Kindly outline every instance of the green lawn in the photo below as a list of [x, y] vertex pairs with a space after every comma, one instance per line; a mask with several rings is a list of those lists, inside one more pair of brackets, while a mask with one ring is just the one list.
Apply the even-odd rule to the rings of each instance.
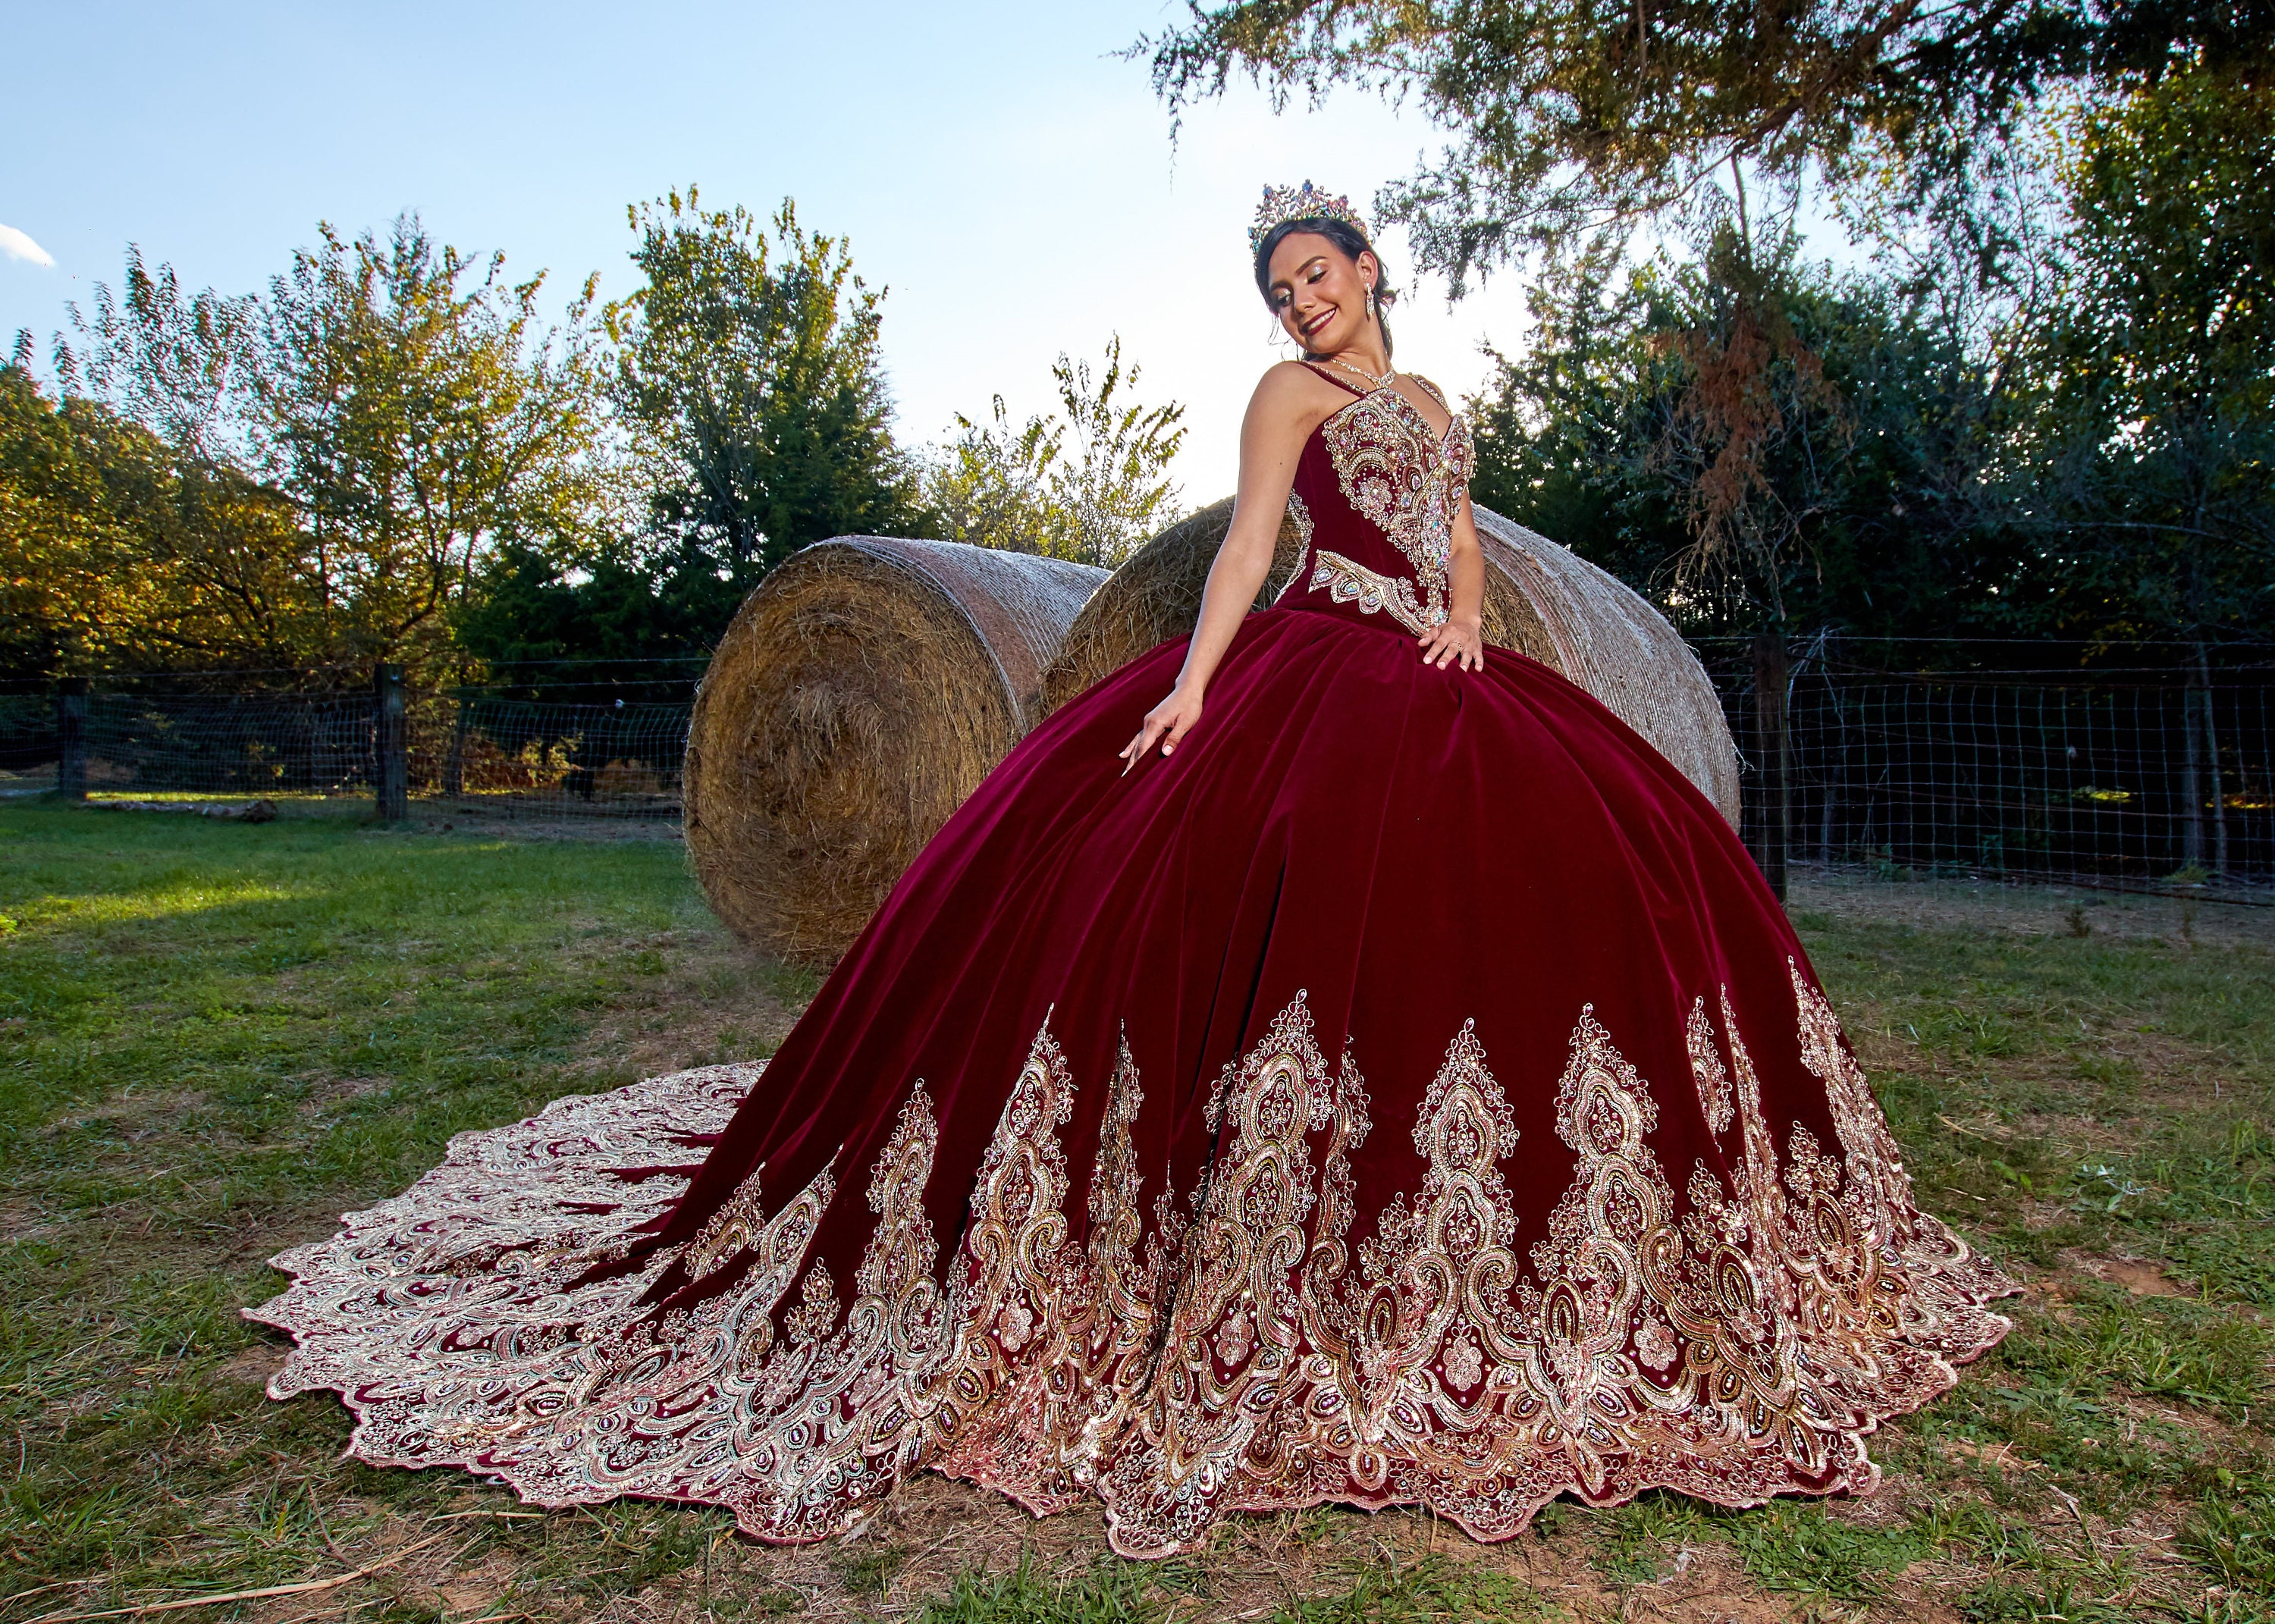
[[676, 843], [379, 830], [351, 818], [290, 818], [265, 826], [19, 804], [0, 812], [0, 1624], [297, 1584], [326, 1586], [190, 1609], [193, 1620], [846, 1618], [907, 1613], [937, 1620], [1522, 1619], [2241, 1620], [2275, 1617], [2275, 1427], [2268, 1426], [2275, 1297], [2275, 920], [2191, 918], [2178, 905], [1803, 885], [1795, 911], [1910, 1156], [1922, 1197], [2029, 1280], [2015, 1335], [1950, 1397], [1877, 1440], [1889, 1482], [1875, 1498], [1727, 1514], [1663, 1495], [1610, 1513], [1561, 1505], [1520, 1541], [1480, 1547], [1420, 1516], [1326, 1510], [1241, 1523], [1202, 1562], [1114, 1563], [1088, 1512], [1037, 1522], [959, 1484], [919, 1478], [864, 1537], [786, 1552], [737, 1539], [719, 1514], [638, 1504], [541, 1515], [461, 1475], [373, 1470], [340, 1459], [347, 1417], [334, 1401], [262, 1399], [277, 1345], [236, 1313], [276, 1287], [264, 1257], [417, 1177], [454, 1131], [515, 1118], [555, 1096], [689, 1064], [767, 1053], [813, 984], [738, 950], [702, 906]]

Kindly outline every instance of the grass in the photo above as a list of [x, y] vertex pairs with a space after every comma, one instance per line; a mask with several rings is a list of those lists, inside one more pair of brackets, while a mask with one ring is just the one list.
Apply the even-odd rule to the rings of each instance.
[[1875, 1440], [1888, 1481], [1877, 1497], [1728, 1512], [1660, 1493], [1606, 1511], [1561, 1503], [1508, 1545], [1481, 1547], [1419, 1515], [1319, 1510], [1240, 1522], [1192, 1563], [1118, 1563], [1086, 1511], [1037, 1523], [979, 1492], [922, 1477], [862, 1537], [791, 1552], [752, 1545], [718, 1512], [634, 1503], [538, 1514], [465, 1475], [373, 1470], [341, 1457], [347, 1417], [336, 1401], [262, 1398], [276, 1344], [236, 1313], [275, 1288], [264, 1258], [423, 1172], [451, 1134], [653, 1071], [770, 1051], [814, 984], [737, 949], [704, 909], [673, 843], [380, 830], [349, 817], [287, 818], [265, 827], [19, 804], [0, 807], [0, 1624], [370, 1574], [329, 1589], [197, 1608], [202, 1620], [918, 1618], [937, 1624], [1119, 1624], [1120, 1620], [1692, 1618], [2239, 1620], [2275, 1618], [2275, 929], [2185, 918], [2171, 904], [2049, 897], [1984, 903], [1931, 888], [1803, 888], [1795, 913], [1902, 1142], [1922, 1197], [2029, 1281], [2014, 1334], [1948, 1397]]

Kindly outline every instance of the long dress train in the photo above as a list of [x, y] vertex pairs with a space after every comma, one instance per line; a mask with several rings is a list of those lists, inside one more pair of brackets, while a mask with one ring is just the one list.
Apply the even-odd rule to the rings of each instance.
[[352, 1451], [373, 1463], [464, 1466], [550, 1506], [634, 1495], [724, 1505], [760, 1539], [805, 1541], [851, 1527], [915, 1468], [964, 1476], [1045, 1513], [1095, 1495], [1124, 1554], [1190, 1551], [1228, 1513], [1317, 1504], [1426, 1504], [1485, 1539], [1508, 1537], [1560, 1493], [1607, 1504], [1664, 1485], [1727, 1505], [1875, 1484], [1865, 1435], [1940, 1393], [2008, 1326], [1984, 1305], [2013, 1287], [1916, 1202], [1896, 1147], [1790, 925], [1721, 816], [1637, 735], [1564, 678], [1507, 649], [1469, 673], [1422, 663], [1412, 634], [1444, 617], [1451, 513], [1472, 460], [1461, 419], [1442, 435], [1393, 387], [1357, 397], [1308, 442], [1290, 498], [1308, 552], [1281, 600], [1239, 628], [1183, 746], [1123, 774], [1116, 752], [1175, 678], [1183, 639], [1154, 649], [1049, 717], [997, 767], [903, 877], [769, 1062], [698, 1069], [551, 1106], [529, 1122], [453, 1139], [445, 1162], [412, 1189], [276, 1259], [293, 1283], [252, 1314], [298, 1340], [272, 1394], [336, 1388], [358, 1416]]

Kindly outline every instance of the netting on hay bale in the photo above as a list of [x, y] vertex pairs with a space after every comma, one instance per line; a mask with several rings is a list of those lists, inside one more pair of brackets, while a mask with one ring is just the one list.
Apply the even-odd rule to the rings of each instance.
[[1741, 819], [1739, 759], [1719, 694], [1697, 656], [1662, 614], [1625, 583], [1568, 549], [1484, 507], [1472, 505], [1481, 545], [1488, 563], [1488, 612], [1496, 595], [1516, 600], [1540, 646], [1521, 640], [1502, 643], [1549, 665], [1598, 699], [1640, 734], [1710, 798], [1735, 828]]
[[744, 602], [715, 652], [691, 717], [684, 782], [684, 827], [691, 863], [713, 907], [744, 942], [784, 958], [823, 963], [841, 954], [922, 846], [1039, 715], [1042, 676], [1080, 607], [1107, 573], [1077, 563], [937, 541], [853, 536], [808, 546], [775, 570]]
[[[1482, 507], [1474, 509], [1487, 568], [1482, 630], [1485, 641], [1537, 659], [1582, 686], [1648, 739], [1736, 825], [1740, 807], [1737, 758], [1719, 698], [1700, 661], [1663, 616], [1631, 588], [1567, 549]], [[1211, 562], [1229, 525], [1234, 502], [1228, 498], [1162, 533], [1128, 559], [1082, 608], [1042, 682], [1042, 708], [1046, 714], [1152, 646], [1192, 630]], [[1284, 523], [1258, 608], [1278, 594], [1300, 558], [1302, 546], [1292, 525]]]

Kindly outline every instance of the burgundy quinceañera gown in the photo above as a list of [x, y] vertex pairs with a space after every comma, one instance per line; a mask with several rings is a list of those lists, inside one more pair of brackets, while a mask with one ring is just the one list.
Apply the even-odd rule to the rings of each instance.
[[294, 1283], [253, 1314], [298, 1339], [273, 1394], [336, 1388], [359, 1417], [352, 1452], [373, 1463], [470, 1468], [548, 1506], [633, 1495], [723, 1505], [760, 1539], [805, 1541], [851, 1527], [918, 1467], [993, 1485], [1039, 1513], [1098, 1496], [1125, 1554], [1190, 1550], [1228, 1513], [1332, 1503], [1427, 1505], [1484, 1538], [1508, 1537], [1559, 1494], [1608, 1504], [1660, 1484], [1727, 1505], [1875, 1484], [1865, 1434], [1944, 1391], [2008, 1326], [1984, 1306], [2012, 1286], [1916, 1203], [1896, 1147], [1785, 916], [1713, 806], [1634, 731], [1562, 676], [1498, 646], [1476, 672], [1424, 664], [1413, 635], [1445, 616], [1451, 519], [1472, 461], [1462, 421], [1441, 436], [1394, 387], [1356, 397], [1309, 440], [1289, 499], [1309, 550], [1285, 593], [1239, 628], [1183, 747], [1124, 773], [1117, 752], [1175, 680], [1185, 640], [1157, 647], [1049, 717], [994, 770], [904, 876], [769, 1062], [707, 1068], [554, 1104], [530, 1122], [456, 1138], [442, 1167], [278, 1263]]

